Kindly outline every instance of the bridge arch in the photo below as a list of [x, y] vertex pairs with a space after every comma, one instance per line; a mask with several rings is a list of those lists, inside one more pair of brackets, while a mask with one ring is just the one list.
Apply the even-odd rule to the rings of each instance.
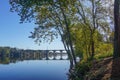
[[48, 58], [51, 60], [55, 59], [54, 58], [54, 51], [50, 50], [49, 52], [48, 50]]
[[40, 52], [45, 52], [42, 54], [45, 54], [41, 56], [43, 56], [43, 59], [50, 60], [64, 60], [68, 59], [67, 52], [64, 50], [44, 50]]

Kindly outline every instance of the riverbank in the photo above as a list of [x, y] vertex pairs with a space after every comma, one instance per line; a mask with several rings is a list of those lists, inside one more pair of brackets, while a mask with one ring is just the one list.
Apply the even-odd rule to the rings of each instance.
[[74, 73], [76, 73], [76, 76], [72, 76], [75, 78], [72, 80], [120, 80], [120, 70], [119, 66], [120, 68], [120, 64], [119, 61], [120, 63], [120, 58], [114, 59], [111, 57], [105, 57], [107, 58], [103, 58], [99, 60], [95, 60], [86, 62], [87, 63], [82, 62], [79, 64], [77, 66]]
[[107, 57], [109, 58], [105, 58], [99, 61], [96, 61], [96, 60], [92, 62], [91, 69], [90, 67], [89, 73], [88, 71], [84, 77], [84, 80], [109, 80], [111, 76], [112, 69], [112, 65], [113, 59], [112, 57]]

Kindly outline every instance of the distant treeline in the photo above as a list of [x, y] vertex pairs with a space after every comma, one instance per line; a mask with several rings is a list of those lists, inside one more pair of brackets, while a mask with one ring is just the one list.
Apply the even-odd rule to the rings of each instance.
[[42, 51], [38, 50], [31, 50], [27, 49], [27, 50], [15, 48], [5, 47], [0, 47], [0, 57], [3, 56], [10, 56], [8, 55], [13, 54], [26, 53], [40, 53]]
[[29, 60], [36, 60], [40, 59], [45, 58], [45, 55], [40, 52], [42, 51], [38, 50], [25, 50], [16, 48], [4, 47], [0, 47], [0, 64], [4, 64], [15, 63], [18, 61]]

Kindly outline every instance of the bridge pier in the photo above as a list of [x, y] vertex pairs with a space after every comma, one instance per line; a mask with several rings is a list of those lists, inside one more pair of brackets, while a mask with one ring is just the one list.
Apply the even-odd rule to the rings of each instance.
[[56, 60], [56, 51], [54, 49], [53, 54], [53, 60]]
[[63, 53], [63, 50], [60, 50], [60, 60], [63, 60], [63, 56], [62, 58], [63, 54], [62, 56]]
[[45, 54], [46, 60], [49, 60], [48, 53], [50, 52], [47, 50], [46, 49]]

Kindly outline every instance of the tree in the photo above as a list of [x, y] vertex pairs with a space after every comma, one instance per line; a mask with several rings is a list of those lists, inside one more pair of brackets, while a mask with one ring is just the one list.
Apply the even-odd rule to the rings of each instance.
[[115, 0], [114, 3], [114, 23], [115, 21], [114, 26], [115, 31], [114, 34], [114, 58], [120, 57], [120, 0]]
[[[90, 40], [89, 51], [91, 55], [91, 59], [93, 59], [95, 52], [95, 39], [94, 41], [95, 32], [98, 31], [102, 34], [103, 33], [109, 33], [110, 29], [110, 27], [108, 19], [108, 17], [110, 21], [112, 16], [109, 14], [108, 9], [109, 7], [111, 5], [107, 3], [107, 5], [109, 5], [109, 6], [104, 6], [106, 5], [106, 1], [98, 0], [77, 0], [76, 8], [78, 11], [79, 19], [80, 23], [84, 24], [85, 26], [90, 32], [89, 36]], [[89, 5], [86, 5], [86, 3], [89, 3]]]
[[[70, 29], [71, 25], [77, 24], [77, 23], [81, 24], [85, 27], [83, 31], [83, 34], [86, 35], [85, 40], [89, 40], [88, 42], [84, 42], [87, 44], [86, 51], [86, 53], [90, 53], [88, 54], [92, 56], [90, 57], [93, 58], [95, 53], [95, 38], [94, 36], [96, 35], [95, 32], [99, 31], [99, 33], [108, 33], [110, 30], [107, 18], [108, 18], [112, 17], [108, 14], [107, 10], [109, 6], [104, 6], [105, 2], [100, 0], [60, 0], [40, 0], [42, 1], [36, 0], [28, 0], [30, 1], [22, 0], [10, 0], [10, 4], [12, 5], [11, 11], [16, 11], [21, 17], [21, 19], [20, 19], [22, 23], [27, 21], [31, 21], [34, 20], [37, 27], [34, 28], [34, 32], [31, 32], [32, 34], [31, 38], [35, 39], [36, 42], [49, 41], [51, 41], [59, 35], [61, 35], [60, 36], [65, 48], [69, 55], [72, 61], [76, 64], [75, 54], [73, 46], [74, 46], [73, 41], [71, 38], [71, 34]], [[84, 32], [86, 29], [89, 34], [89, 36]], [[86, 3], [88, 3], [91, 5], [86, 5]], [[81, 25], [79, 26], [80, 28], [81, 26]]]
[[35, 39], [36, 42], [40, 42], [44, 40], [47, 41], [51, 41], [59, 35], [60, 35], [63, 43], [66, 50], [67, 52], [68, 50], [68, 55], [70, 56], [72, 61], [73, 61], [75, 65], [76, 64], [76, 60], [75, 55], [71, 38], [69, 27], [74, 17], [69, 17], [73, 15], [74, 15], [74, 11], [72, 9], [73, 4], [74, 6], [74, 2], [77, 0], [65, 0], [67, 1], [61, 0], [56, 1], [52, 0], [40, 0], [42, 1], [36, 0], [28, 0], [30, 1], [22, 0], [10, 0], [10, 3], [12, 6], [11, 10], [14, 11], [18, 12], [18, 16], [19, 14], [21, 17], [21, 22], [23, 22], [30, 21], [34, 19], [35, 20], [35, 24], [38, 25], [35, 29], [34, 27], [34, 32], [31, 32], [32, 34], [31, 38]]

